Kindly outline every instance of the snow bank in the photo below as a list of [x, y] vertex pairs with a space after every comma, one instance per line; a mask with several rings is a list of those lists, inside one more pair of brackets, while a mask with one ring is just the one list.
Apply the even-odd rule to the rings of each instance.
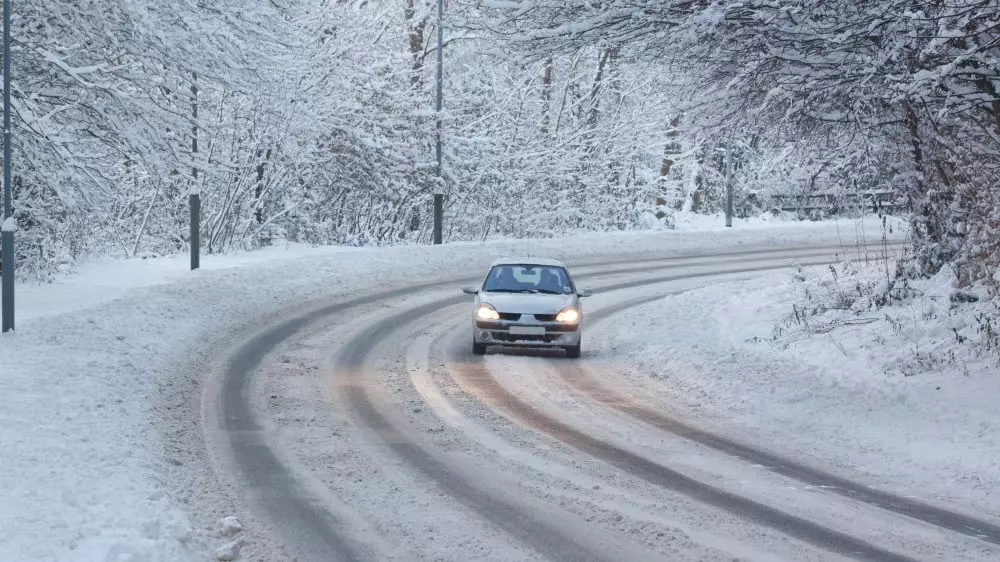
[[[23, 320], [84, 309], [118, 298], [128, 291], [183, 280], [211, 277], [216, 272], [259, 267], [278, 267], [278, 263], [300, 262], [314, 260], [349, 263], [368, 260], [370, 255], [377, 255], [386, 261], [401, 260], [400, 264], [419, 264], [423, 261], [461, 256], [470, 257], [481, 251], [490, 256], [547, 254], [570, 260], [584, 260], [593, 256], [627, 257], [632, 255], [721, 251], [751, 247], [760, 248], [821, 244], [850, 246], [859, 242], [876, 243], [882, 235], [882, 223], [877, 219], [812, 222], [759, 218], [736, 220], [731, 228], [724, 227], [723, 216], [706, 216], [686, 213], [675, 230], [658, 232], [592, 233], [577, 236], [539, 240], [498, 240], [485, 243], [457, 242], [435, 248], [427, 246], [402, 246], [377, 249], [346, 247], [317, 247], [300, 244], [288, 244], [258, 251], [233, 253], [224, 255], [201, 255], [201, 270], [189, 271], [189, 256], [144, 257], [127, 260], [104, 259], [86, 262], [50, 283], [22, 285], [18, 290], [18, 319]], [[892, 219], [890, 239], [898, 241], [905, 239], [907, 228], [903, 222]]]
[[908, 287], [905, 298], [877, 308], [871, 302], [887, 285], [885, 268], [874, 264], [847, 264], [833, 268], [813, 268], [720, 285], [683, 294], [608, 321], [604, 328], [610, 336], [593, 338], [618, 356], [636, 358], [622, 373], [694, 417], [763, 447], [904, 494], [930, 499], [974, 513], [997, 513], [1000, 504], [1000, 380], [999, 355], [988, 350], [981, 318], [1000, 312], [997, 301], [962, 302], [966, 297], [956, 297], [948, 272]]
[[[566, 239], [378, 249], [314, 248], [297, 247], [226, 256], [203, 256], [204, 269], [190, 273], [185, 257], [92, 262], [50, 284], [20, 286], [18, 292], [18, 332], [0, 336], [0, 394], [5, 398], [0, 413], [0, 530], [0, 560], [203, 560], [211, 556], [235, 556], [240, 544], [229, 536], [233, 524], [217, 526], [218, 517], [197, 513], [201, 507], [185, 495], [185, 484], [171, 479], [187, 459], [174, 451], [198, 451], [201, 443], [178, 443], [174, 428], [162, 426], [164, 397], [177, 392], [176, 373], [186, 354], [199, 343], [257, 315], [323, 296], [344, 295], [375, 287], [468, 275], [502, 254], [544, 254], [575, 261], [597, 257], [720, 251], [792, 245], [854, 243], [858, 224], [846, 221], [839, 223], [796, 223], [709, 232], [698, 231], [634, 234], [597, 234]], [[875, 237], [880, 230], [877, 221], [862, 225]]]

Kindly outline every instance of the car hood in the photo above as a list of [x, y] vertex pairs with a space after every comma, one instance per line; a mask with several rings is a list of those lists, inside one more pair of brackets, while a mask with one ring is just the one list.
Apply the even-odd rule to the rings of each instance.
[[543, 314], [556, 314], [565, 307], [574, 304], [575, 295], [534, 293], [497, 293], [483, 292], [481, 296], [481, 302], [492, 305], [499, 313]]

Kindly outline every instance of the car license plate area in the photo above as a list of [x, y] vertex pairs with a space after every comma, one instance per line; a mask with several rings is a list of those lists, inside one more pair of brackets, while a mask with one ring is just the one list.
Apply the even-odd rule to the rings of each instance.
[[511, 326], [509, 329], [509, 334], [514, 335], [541, 336], [545, 335], [546, 331], [544, 327], [524, 326]]

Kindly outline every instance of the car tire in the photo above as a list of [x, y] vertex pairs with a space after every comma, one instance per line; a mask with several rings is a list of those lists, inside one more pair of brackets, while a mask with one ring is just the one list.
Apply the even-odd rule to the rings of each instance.
[[574, 346], [565, 347], [566, 355], [569, 358], [573, 358], [573, 359], [581, 357], [581, 343]]
[[485, 355], [487, 351], [487, 345], [474, 342], [473, 345], [473, 355]]

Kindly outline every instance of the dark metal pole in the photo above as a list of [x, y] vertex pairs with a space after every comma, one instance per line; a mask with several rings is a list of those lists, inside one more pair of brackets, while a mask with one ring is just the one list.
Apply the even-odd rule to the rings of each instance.
[[12, 141], [10, 100], [11, 92], [11, 65], [10, 0], [4, 0], [3, 5], [3, 107], [4, 114], [3, 151], [3, 219], [0, 231], [0, 251], [2, 251], [2, 298], [2, 332], [14, 331], [14, 300], [15, 280], [14, 271], [15, 263], [14, 234], [16, 227], [13, 216], [11, 163]]
[[199, 269], [200, 265], [200, 195], [196, 193], [192, 193], [189, 197], [190, 217], [190, 260], [191, 270]]
[[442, 243], [443, 204], [443, 195], [437, 192], [434, 196], [433, 206], [434, 224], [434, 244], [438, 245]]
[[442, 244], [443, 220], [443, 196], [442, 157], [442, 119], [441, 114], [443, 106], [443, 0], [438, 0], [437, 10], [438, 22], [437, 68], [436, 123], [436, 169], [437, 181], [434, 196], [434, 244]]
[[732, 227], [733, 223], [733, 196], [732, 173], [733, 169], [732, 142], [731, 137], [726, 148], [726, 175], [725, 179], [726, 197], [726, 206], [725, 210], [726, 216], [726, 227]]
[[[194, 270], [200, 268], [200, 192], [198, 167], [195, 163], [192, 167], [193, 190], [189, 197], [190, 221], [190, 268]], [[192, 160], [196, 162], [198, 151], [198, 97], [197, 74], [192, 72], [191, 98], [192, 108]]]
[[3, 286], [2, 305], [2, 332], [8, 332], [14, 330], [15, 326], [14, 309], [14, 261], [13, 257], [14, 253], [14, 229], [9, 230], [4, 229], [0, 236], [2, 236], [2, 240], [0, 240], [0, 249], [3, 253], [3, 263], [2, 282]]

